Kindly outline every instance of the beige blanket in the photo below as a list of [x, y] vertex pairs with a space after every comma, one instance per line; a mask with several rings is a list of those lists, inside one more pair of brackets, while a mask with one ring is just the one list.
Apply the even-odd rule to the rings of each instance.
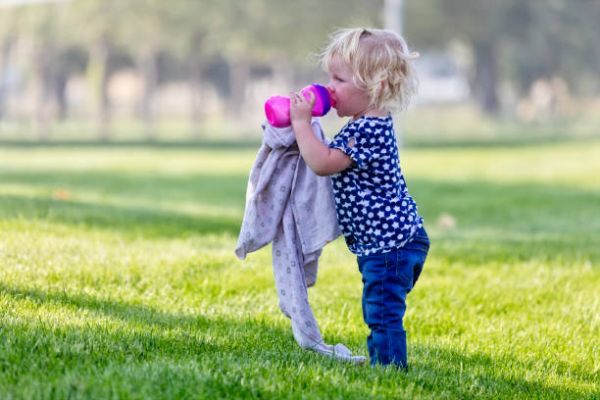
[[[266, 123], [263, 127], [263, 142], [251, 171], [247, 189], [245, 213], [235, 253], [242, 260], [248, 254], [272, 242], [273, 268], [280, 306], [283, 313], [291, 319], [294, 337], [301, 347], [355, 362], [364, 362], [364, 357], [353, 357], [344, 345], [331, 346], [324, 343], [318, 326], [308, 300], [307, 288], [315, 284], [319, 257], [324, 246], [341, 234], [337, 221], [330, 178], [316, 176], [301, 157], [291, 128], [275, 128]], [[320, 124], [315, 118], [312, 123], [314, 133], [322, 142], [327, 143]]]

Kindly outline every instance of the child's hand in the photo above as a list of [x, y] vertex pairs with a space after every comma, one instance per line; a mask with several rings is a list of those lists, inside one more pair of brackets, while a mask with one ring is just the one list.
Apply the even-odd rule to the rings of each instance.
[[307, 91], [308, 95], [308, 101], [305, 97], [301, 92], [293, 93], [290, 94], [290, 114], [291, 122], [293, 127], [303, 123], [307, 123], [310, 125], [312, 114], [312, 109], [314, 105], [315, 101], [315, 94], [311, 91]]

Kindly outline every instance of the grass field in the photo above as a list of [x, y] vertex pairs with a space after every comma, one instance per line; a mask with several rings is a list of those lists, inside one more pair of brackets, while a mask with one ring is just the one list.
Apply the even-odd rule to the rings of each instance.
[[[257, 148], [60, 147], [0, 147], [0, 399], [130, 398], [134, 399], [217, 398], [385, 398], [598, 399], [600, 393], [600, 140], [516, 146], [407, 148], [402, 154], [402, 162], [410, 189], [424, 215], [433, 245], [423, 274], [409, 300], [406, 324], [409, 332], [410, 372], [342, 364], [299, 349], [293, 339], [289, 322], [279, 311], [267, 248], [240, 262], [232, 255], [243, 211], [246, 178]], [[366, 331], [360, 309], [361, 282], [354, 259], [339, 239], [325, 249], [317, 285], [310, 292], [312, 306], [327, 342], [344, 344], [364, 355]], [[455, 219], [456, 226], [438, 224], [438, 218], [445, 213]]]

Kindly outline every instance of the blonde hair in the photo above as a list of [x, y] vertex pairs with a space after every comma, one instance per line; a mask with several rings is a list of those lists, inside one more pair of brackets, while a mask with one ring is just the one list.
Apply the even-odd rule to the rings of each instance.
[[379, 109], [402, 109], [406, 108], [412, 96], [416, 93], [418, 82], [416, 74], [410, 61], [419, 57], [418, 53], [409, 51], [405, 40], [398, 34], [389, 30], [359, 28], [338, 30], [332, 34], [330, 43], [321, 54], [321, 63], [325, 70], [329, 70], [333, 59], [338, 57], [349, 66], [353, 72], [353, 80], [355, 85], [367, 91], [371, 100], [371, 105]]

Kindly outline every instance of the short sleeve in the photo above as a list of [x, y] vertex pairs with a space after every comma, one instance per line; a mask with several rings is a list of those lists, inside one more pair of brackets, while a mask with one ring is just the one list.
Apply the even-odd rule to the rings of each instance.
[[372, 145], [367, 133], [363, 131], [356, 130], [354, 131], [343, 131], [336, 135], [333, 140], [329, 145], [330, 148], [338, 149], [348, 155], [360, 169], [366, 169], [373, 156], [373, 152]]

